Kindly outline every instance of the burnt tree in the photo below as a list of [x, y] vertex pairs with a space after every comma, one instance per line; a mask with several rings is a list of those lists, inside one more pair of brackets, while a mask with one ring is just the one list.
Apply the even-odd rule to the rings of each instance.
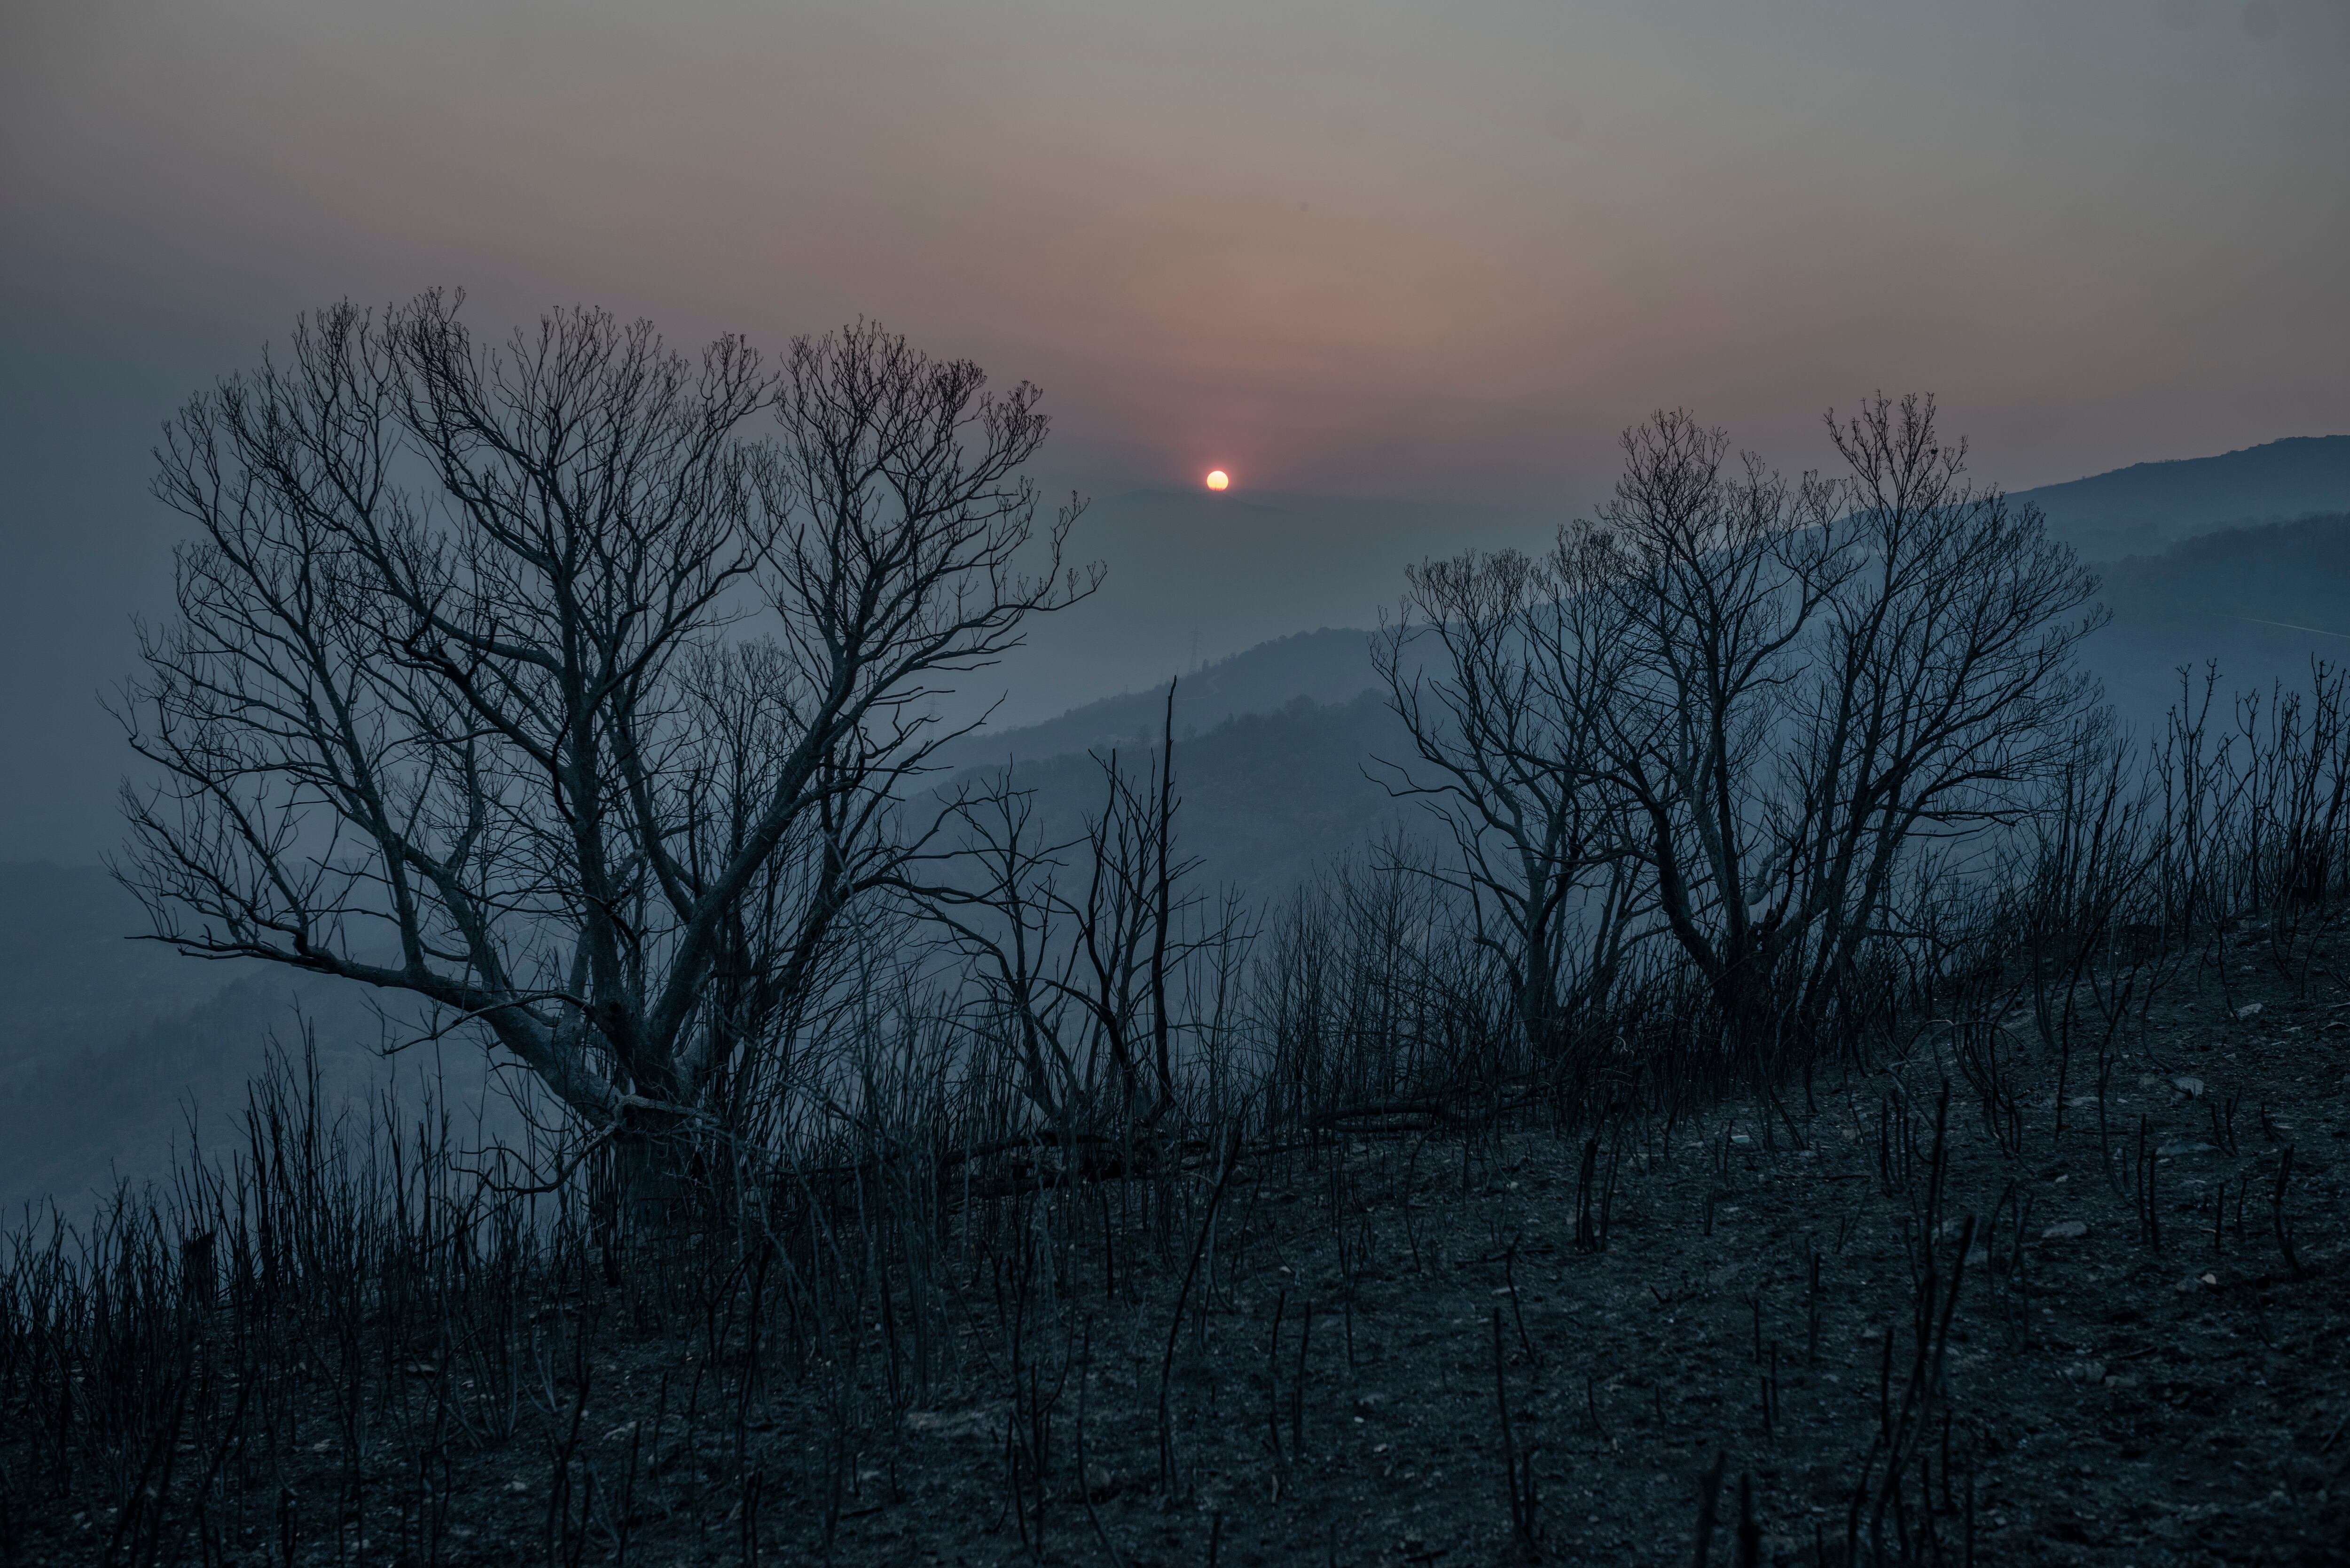
[[120, 706], [131, 742], [161, 782], [125, 792], [133, 843], [116, 870], [147, 905], [154, 936], [194, 955], [261, 959], [421, 998], [442, 1027], [469, 1024], [526, 1067], [614, 1164], [638, 1216], [679, 1203], [698, 1160], [732, 1148], [745, 1095], [788, 1092], [801, 1023], [825, 988], [849, 909], [903, 858], [891, 802], [944, 737], [928, 699], [1015, 644], [1023, 620], [1089, 590], [1060, 560], [1075, 505], [1039, 529], [1035, 492], [1018, 472], [1047, 431], [1033, 386], [991, 394], [976, 365], [931, 359], [871, 324], [794, 344], [776, 369], [731, 337], [690, 358], [598, 310], [561, 310], [494, 347], [478, 343], [440, 294], [382, 313], [340, 306], [299, 323], [287, 353], [196, 397], [166, 430], [154, 490], [197, 530], [178, 558], [176, 618], [144, 638], [144, 670]]

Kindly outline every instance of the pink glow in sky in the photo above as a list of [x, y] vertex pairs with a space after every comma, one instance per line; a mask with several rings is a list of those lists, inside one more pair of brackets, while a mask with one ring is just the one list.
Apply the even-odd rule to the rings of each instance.
[[1659, 404], [1687, 403], [1793, 462], [1823, 409], [1877, 388], [1931, 387], [2015, 484], [2350, 423], [2337, 265], [2350, 230], [2350, 7], [2283, 3], [2249, 30], [2229, 7], [1991, 0], [1964, 9], [1829, 0], [1583, 5], [937, 3], [424, 4], [125, 0], [19, 19], [5, 70], [6, 264], [17, 285], [81, 303], [123, 294], [263, 337], [318, 300], [465, 285], [492, 321], [580, 297], [651, 315], [681, 337], [728, 327], [769, 341], [863, 314], [1047, 389], [1061, 423], [1052, 460], [1076, 472], [1179, 483], [1203, 449], [1246, 468], [1256, 490], [1505, 499], [1586, 491], [1607, 474], [1614, 431]]
[[[2338, 0], [94, 0], [12, 8], [0, 57], [0, 729], [23, 742], [0, 764], [0, 857], [92, 857], [112, 834], [120, 740], [94, 699], [135, 657], [130, 618], [165, 607], [172, 524], [144, 492], [155, 428], [195, 387], [252, 362], [305, 307], [463, 286], [472, 320], [494, 331], [575, 300], [651, 317], [679, 342], [735, 329], [770, 346], [862, 316], [1044, 389], [1055, 426], [1038, 477], [1102, 497], [1077, 547], [1109, 561], [1112, 586], [1000, 673], [1024, 720], [1294, 629], [1370, 624], [1419, 553], [1539, 539], [1613, 478], [1616, 432], [1661, 405], [1687, 405], [1790, 470], [1826, 460], [1819, 414], [1876, 390], [1933, 389], [1986, 477], [2020, 488], [2136, 462], [2350, 430], [2350, 321], [2340, 283], [2350, 219], [2350, 6]], [[1200, 484], [1211, 465], [1245, 479], [1211, 505]]]

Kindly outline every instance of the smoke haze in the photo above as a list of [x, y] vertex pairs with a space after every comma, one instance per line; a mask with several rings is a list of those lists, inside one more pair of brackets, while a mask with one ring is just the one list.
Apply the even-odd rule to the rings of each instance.
[[1132, 579], [1161, 556], [1230, 550], [1234, 593], [1260, 608], [1160, 612], [1146, 650], [1108, 614], [1081, 620], [1019, 675], [1025, 719], [1182, 665], [1193, 624], [1210, 658], [1281, 631], [1368, 621], [1409, 556], [1515, 536], [1591, 500], [1614, 472], [1614, 432], [1660, 404], [1689, 404], [1790, 468], [1821, 460], [1818, 413], [1877, 388], [1931, 387], [1989, 477], [2017, 486], [2350, 426], [2338, 262], [2350, 230], [2350, 9], [2332, 3], [1867, 5], [1850, 0], [1598, 5], [84, 5], [14, 16], [0, 76], [1, 517], [11, 567], [0, 587], [0, 729], [26, 740], [0, 770], [0, 855], [88, 859], [111, 839], [116, 736], [92, 699], [131, 662], [130, 617], [164, 608], [173, 524], [143, 493], [153, 429], [194, 386], [253, 360], [305, 307], [463, 286], [483, 329], [577, 299], [654, 317], [677, 342], [738, 329], [766, 344], [863, 315], [1049, 393], [1048, 481], [1103, 496], [1191, 485], [1211, 464], [1233, 472], [1233, 500], [1328, 496], [1381, 502], [1375, 514], [1313, 502], [1241, 517], [1279, 540], [1253, 554], [1222, 534], [1140, 541], [1132, 507], [1077, 544]]

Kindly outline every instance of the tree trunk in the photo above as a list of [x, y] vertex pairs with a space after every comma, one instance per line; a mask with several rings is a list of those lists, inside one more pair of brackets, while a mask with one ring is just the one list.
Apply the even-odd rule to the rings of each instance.
[[699, 1147], [678, 1116], [631, 1109], [627, 1122], [610, 1137], [590, 1184], [591, 1224], [609, 1275], [616, 1274], [624, 1255], [659, 1250], [698, 1228], [708, 1217], [713, 1199]]

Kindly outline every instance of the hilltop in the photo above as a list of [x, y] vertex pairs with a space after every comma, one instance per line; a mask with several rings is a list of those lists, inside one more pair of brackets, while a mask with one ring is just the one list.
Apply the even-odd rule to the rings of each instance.
[[2155, 553], [2187, 537], [2211, 531], [2350, 510], [2350, 435], [2283, 439], [2206, 458], [2144, 462], [2089, 477], [2015, 493], [2012, 499], [2036, 505], [2047, 515], [2053, 532], [2094, 561]]

